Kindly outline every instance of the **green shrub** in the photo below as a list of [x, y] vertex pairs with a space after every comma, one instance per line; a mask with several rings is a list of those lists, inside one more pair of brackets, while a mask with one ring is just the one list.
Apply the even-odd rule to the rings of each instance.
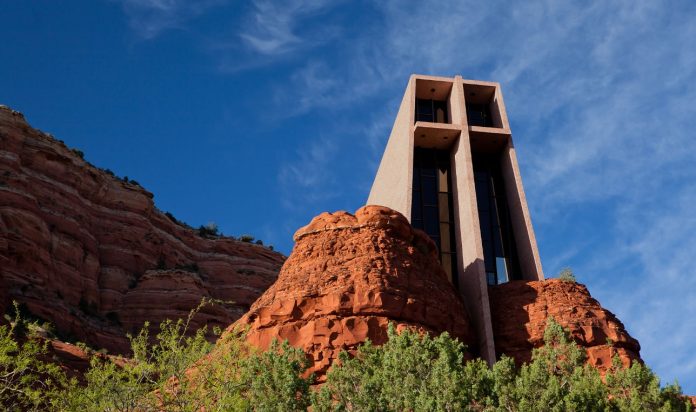
[[220, 236], [220, 234], [218, 226], [213, 222], [211, 222], [205, 225], [201, 225], [198, 230], [199, 235], [202, 237], [216, 237]]
[[397, 334], [393, 325], [389, 325], [387, 342], [379, 348], [367, 341], [352, 357], [343, 351], [320, 390], [311, 390], [312, 377], [303, 377], [309, 363], [302, 350], [274, 342], [267, 351], [259, 352], [248, 346], [242, 333], [227, 333], [215, 346], [206, 339], [206, 328], [188, 334], [193, 317], [211, 301], [204, 301], [184, 319], [161, 322], [157, 335], [151, 337], [147, 323], [135, 337], [129, 337], [133, 356], [129, 359], [111, 357], [88, 350], [92, 358], [82, 386], [75, 380], [68, 381], [61, 369], [48, 361], [46, 342], [17, 333], [32, 330], [19, 315], [18, 304], [10, 325], [0, 326], [0, 405], [4, 410], [89, 411], [302, 411], [311, 406], [314, 411], [501, 411], [524, 412], [547, 411], [692, 411], [677, 383], [663, 387], [655, 374], [639, 362], [625, 369], [617, 356], [603, 383], [597, 370], [585, 364], [585, 351], [573, 342], [566, 331], [552, 319], [548, 321], [544, 337], [545, 345], [533, 350], [532, 361], [517, 368], [512, 359], [504, 356], [490, 368], [480, 359], [466, 361], [465, 346], [445, 333], [435, 338], [408, 330]]
[[628, 368], [624, 368], [619, 358], [615, 356], [613, 360], [612, 371], [606, 376], [606, 385], [612, 400], [613, 410], [626, 411], [692, 411], [691, 406], [686, 402], [681, 393], [681, 389], [676, 382], [661, 389], [659, 378], [646, 366], [636, 361]]
[[247, 234], [244, 234], [239, 237], [239, 239], [240, 241], [250, 243], [254, 241], [255, 237]]
[[566, 267], [561, 270], [557, 276], [558, 279], [562, 281], [570, 282], [575, 283], [577, 282], [576, 278], [572, 269], [568, 267]]
[[304, 352], [284, 344], [273, 343], [268, 351], [256, 353], [247, 346], [243, 334], [228, 334], [219, 344], [225, 349], [211, 355], [213, 344], [206, 339], [206, 329], [202, 328], [189, 337], [188, 332], [193, 316], [211, 301], [203, 301], [187, 318], [176, 321], [166, 320], [160, 324], [159, 333], [152, 340], [147, 323], [137, 336], [130, 337], [133, 359], [121, 360], [102, 356], [92, 358], [91, 366], [85, 376], [86, 386], [65, 391], [60, 398], [59, 409], [70, 411], [152, 411], [249, 410], [272, 411], [304, 411], [309, 405], [309, 388], [312, 380], [300, 377], [307, 367], [307, 360]]
[[181, 225], [181, 222], [177, 219], [176, 218], [173, 214], [169, 212], [164, 212], [165, 216], [170, 219], [173, 223], [180, 225]]
[[658, 378], [647, 368], [638, 362], [625, 370], [616, 357], [614, 368], [607, 373], [605, 385], [597, 369], [585, 364], [585, 351], [569, 338], [569, 334], [554, 319], [549, 319], [544, 336], [545, 346], [533, 350], [532, 361], [517, 368], [512, 359], [504, 356], [489, 369], [486, 363], [480, 360], [464, 362], [464, 346], [444, 333], [436, 338], [407, 331], [397, 335], [391, 325], [388, 332], [389, 342], [378, 348], [368, 342], [359, 349], [354, 358], [344, 352], [340, 356], [340, 362], [329, 371], [325, 385], [313, 395], [313, 407], [315, 411], [410, 410], [435, 410], [502, 411], [525, 412], [550, 411], [692, 411], [691, 407], [681, 394], [681, 389], [676, 384], [661, 388]]
[[48, 351], [48, 341], [25, 334], [24, 332], [32, 329], [20, 316], [19, 305], [14, 301], [15, 316], [10, 324], [0, 326], [0, 407], [8, 411], [38, 411], [51, 409], [54, 401], [62, 389], [68, 385], [68, 380], [60, 368], [54, 364], [45, 361]]
[[84, 152], [78, 149], [71, 149], [71, 151], [81, 159], [84, 159]]
[[435, 338], [407, 330], [399, 334], [395, 332], [394, 325], [389, 325], [388, 340], [382, 347], [377, 347], [368, 342], [362, 345], [353, 359], [344, 351], [339, 357], [340, 365], [334, 367], [328, 374], [326, 383], [319, 392], [315, 394], [313, 406], [318, 411], [341, 410], [462, 410], [471, 405], [486, 401], [491, 389], [490, 371], [485, 362], [478, 360], [464, 364], [465, 346], [445, 333]]

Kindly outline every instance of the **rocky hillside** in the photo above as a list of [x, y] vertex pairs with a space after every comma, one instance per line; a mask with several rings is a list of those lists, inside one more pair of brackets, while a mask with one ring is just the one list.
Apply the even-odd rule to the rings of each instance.
[[[295, 248], [281, 270], [277, 281], [252, 306], [249, 312], [227, 331], [232, 334], [238, 326], [249, 327], [248, 342], [265, 349], [273, 339], [284, 340], [308, 353], [313, 362], [312, 371], [318, 374], [320, 381], [341, 350], [352, 351], [367, 339], [378, 344], [385, 342], [387, 323], [392, 322], [401, 328], [410, 327], [436, 333], [447, 331], [467, 344], [474, 356], [477, 352], [476, 339], [459, 294], [447, 280], [439, 264], [434, 243], [423, 232], [413, 229], [402, 215], [390, 209], [377, 206], [364, 206], [353, 215], [343, 212], [321, 214], [295, 233]], [[619, 320], [591, 297], [584, 285], [552, 279], [538, 282], [517, 281], [489, 288], [496, 354], [512, 356], [518, 363], [530, 360], [533, 348], [542, 346], [546, 322], [550, 316], [571, 332], [575, 340], [587, 351], [589, 363], [601, 370], [611, 364], [611, 357], [617, 353], [625, 364], [639, 358], [639, 343], [629, 335]]]
[[531, 359], [532, 348], [543, 346], [543, 337], [547, 319], [552, 317], [569, 331], [576, 342], [586, 350], [589, 363], [601, 370], [611, 366], [612, 357], [617, 354], [627, 366], [633, 360], [639, 359], [640, 346], [637, 340], [631, 337], [615, 315], [602, 307], [598, 301], [592, 298], [587, 288], [582, 284], [554, 279], [544, 281], [515, 281], [491, 287], [489, 293], [496, 354], [504, 353], [514, 358], [518, 363], [527, 362]]
[[[59, 334], [114, 352], [127, 352], [126, 333], [139, 329], [144, 322], [183, 317], [205, 297], [232, 302], [205, 308], [191, 327], [228, 325], [249, 327], [248, 341], [265, 349], [274, 337], [306, 350], [313, 363], [312, 369], [321, 378], [341, 350], [352, 351], [367, 339], [378, 344], [384, 342], [388, 323], [435, 333], [446, 331], [468, 344], [472, 355], [477, 355], [476, 339], [459, 294], [449, 283], [438, 262], [435, 246], [426, 234], [412, 228], [402, 215], [385, 207], [365, 206], [352, 215], [345, 212], [323, 213], [295, 234], [296, 247], [283, 266], [284, 256], [262, 246], [208, 234], [202, 234], [156, 209], [151, 194], [133, 181], [125, 181], [86, 162], [79, 151], [72, 150], [51, 136], [30, 127], [19, 113], [0, 106], [0, 307], [15, 299], [33, 316], [53, 322]], [[544, 326], [550, 316], [570, 330], [577, 342], [587, 349], [589, 363], [602, 369], [616, 352], [626, 363], [639, 358], [639, 343], [628, 334], [619, 320], [591, 297], [584, 285], [553, 280], [543, 282], [512, 282], [490, 288], [491, 311], [496, 353], [513, 356], [519, 363], [530, 359], [532, 349], [542, 344]]]
[[413, 229], [402, 215], [390, 209], [376, 206], [365, 206], [352, 215], [346, 212], [324, 213], [313, 219], [309, 225], [295, 232], [295, 248], [283, 267], [275, 284], [254, 303], [247, 314], [228, 330], [240, 325], [249, 326], [247, 338], [252, 344], [265, 348], [275, 338], [304, 349], [313, 361], [312, 369], [322, 381], [324, 373], [342, 350], [353, 351], [368, 338], [375, 344], [385, 343], [388, 323], [393, 322], [399, 328], [410, 327], [419, 330], [441, 333], [445, 331], [467, 343], [475, 342], [469, 320], [461, 300], [439, 264], [434, 242], [424, 233]]
[[21, 114], [0, 105], [0, 306], [5, 307], [14, 298], [33, 315], [53, 323], [60, 334], [114, 352], [125, 352], [128, 347], [125, 333], [139, 329], [145, 320], [156, 321], [185, 316], [204, 296], [233, 302], [204, 309], [192, 327], [204, 324], [227, 326], [243, 315], [254, 301], [273, 283], [284, 260], [283, 256], [262, 246], [222, 237], [201, 235], [158, 210], [153, 203], [153, 195], [133, 181], [124, 181], [86, 162], [79, 151], [70, 149], [60, 141], [28, 125]]

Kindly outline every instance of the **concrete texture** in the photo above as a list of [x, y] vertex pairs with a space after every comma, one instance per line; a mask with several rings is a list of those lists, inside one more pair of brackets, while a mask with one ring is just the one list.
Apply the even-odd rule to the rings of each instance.
[[[463, 299], [477, 335], [481, 356], [491, 362], [495, 361], [496, 354], [480, 230], [473, 169], [472, 152], [499, 155], [516, 247], [518, 252], [522, 279], [528, 280], [544, 280], [543, 272], [522, 182], [502, 93], [499, 83], [464, 79], [459, 75], [452, 78], [418, 75], [411, 75], [404, 96], [368, 199], [368, 204], [386, 206], [400, 212], [410, 221], [411, 213], [413, 154], [415, 147], [433, 148], [450, 150], [457, 247], [459, 292]], [[417, 98], [447, 100], [448, 112], [446, 123], [416, 122], [415, 102]], [[492, 127], [468, 125], [466, 103], [487, 104], [490, 111]]]
[[396, 118], [384, 153], [368, 199], [368, 204], [387, 206], [410, 218], [411, 212], [412, 175], [413, 171], [412, 165], [413, 161], [413, 135], [411, 128], [415, 114], [415, 98], [414, 93], [415, 81], [413, 76], [409, 81]]

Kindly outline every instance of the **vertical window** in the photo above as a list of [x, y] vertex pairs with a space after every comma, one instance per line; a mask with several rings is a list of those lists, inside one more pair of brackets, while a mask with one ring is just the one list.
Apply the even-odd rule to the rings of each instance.
[[492, 119], [489, 106], [488, 104], [470, 104], [466, 103], [468, 125], [473, 126], [493, 127]]
[[416, 121], [444, 123], [448, 123], [447, 101], [442, 101], [427, 99], [416, 99]]
[[458, 281], [454, 221], [453, 201], [451, 187], [450, 156], [448, 151], [432, 149], [416, 148], [414, 152], [413, 177], [412, 209], [411, 222], [414, 227], [425, 231], [437, 246], [442, 266], [451, 282], [456, 286]]
[[489, 285], [494, 285], [521, 278], [515, 242], [513, 236], [511, 223], [498, 157], [473, 153], [476, 192], [482, 245], [484, 256], [484, 262], [487, 280]]
[[416, 99], [416, 121], [433, 122], [434, 116], [433, 109], [432, 100], [422, 99]]

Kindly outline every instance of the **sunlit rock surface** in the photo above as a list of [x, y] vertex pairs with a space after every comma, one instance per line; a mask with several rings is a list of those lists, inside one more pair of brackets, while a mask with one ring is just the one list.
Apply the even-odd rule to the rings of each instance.
[[585, 285], [554, 279], [544, 281], [515, 281], [489, 288], [489, 293], [496, 352], [513, 357], [518, 363], [530, 361], [533, 348], [542, 346], [545, 327], [549, 317], [553, 317], [560, 325], [569, 330], [575, 341], [586, 350], [589, 363], [603, 371], [611, 365], [612, 356], [617, 353], [625, 365], [639, 358], [640, 345], [637, 340], [631, 337], [616, 316], [602, 307], [590, 294]]
[[423, 232], [412, 229], [407, 220], [399, 213], [385, 207], [365, 206], [352, 215], [345, 212], [323, 213], [295, 233], [295, 247], [280, 272], [278, 279], [252, 306], [250, 310], [237, 324], [250, 326], [247, 337], [252, 344], [265, 349], [273, 339], [285, 340], [308, 353], [313, 363], [311, 371], [316, 372], [320, 379], [341, 350], [352, 351], [367, 339], [377, 344], [385, 342], [388, 322], [393, 322], [398, 328], [411, 327], [419, 330], [439, 333], [446, 331], [466, 343], [475, 342], [470, 323], [458, 294], [448, 281], [438, 261], [434, 243]]
[[227, 238], [203, 238], [193, 230], [172, 220], [154, 206], [152, 194], [133, 182], [126, 182], [86, 162], [81, 155], [50, 136], [29, 126], [21, 114], [0, 106], [0, 290], [0, 306], [5, 307], [13, 299], [23, 304], [32, 314], [54, 323], [60, 334], [112, 352], [127, 352], [128, 344], [125, 333], [140, 328], [146, 319], [155, 323], [167, 318], [184, 317], [204, 296], [233, 302], [226, 305], [205, 308], [191, 326], [196, 329], [204, 324], [227, 326], [245, 313], [251, 304], [275, 279], [285, 257], [264, 247]]

